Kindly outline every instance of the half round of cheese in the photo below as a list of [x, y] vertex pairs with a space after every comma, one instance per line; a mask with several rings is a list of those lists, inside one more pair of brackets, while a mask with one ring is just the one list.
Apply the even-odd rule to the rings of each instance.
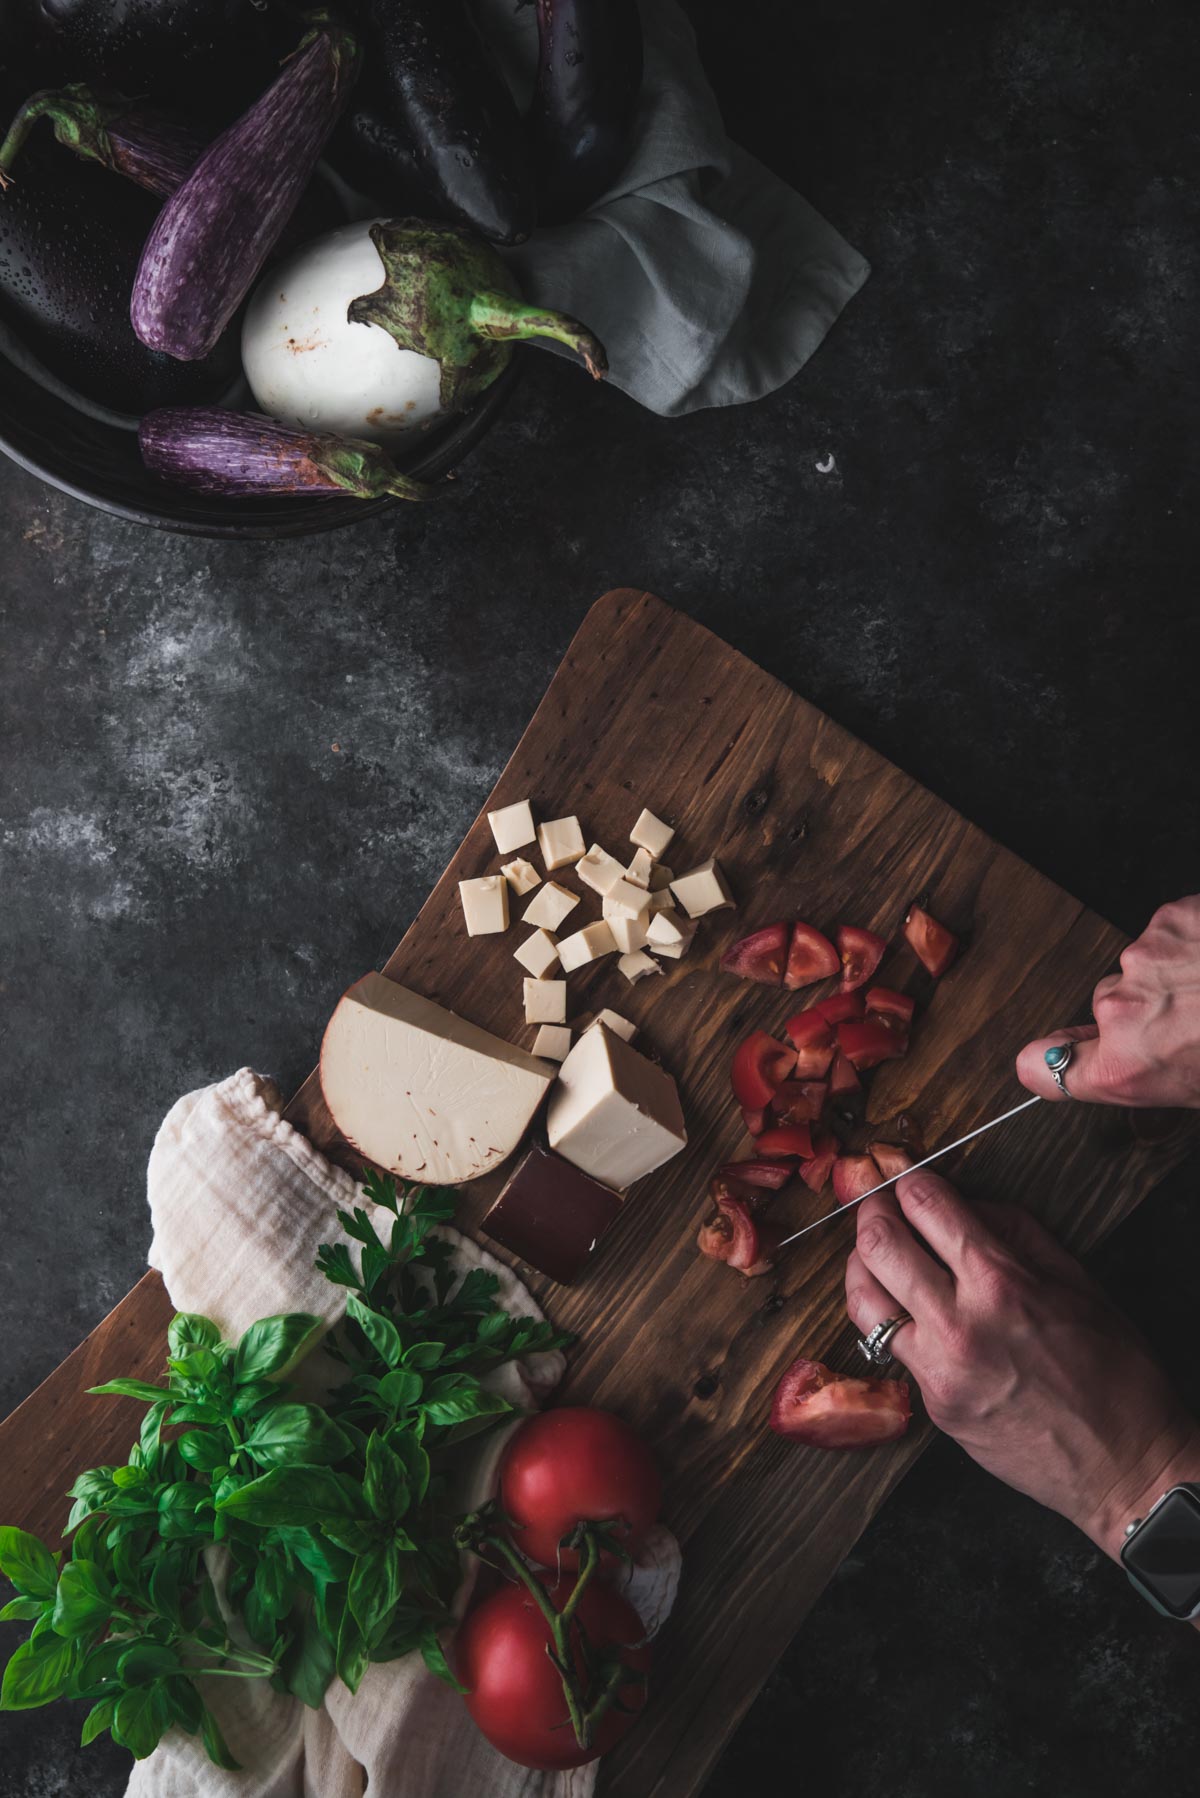
[[370, 973], [351, 987], [339, 1002], [325, 1031], [320, 1058], [320, 1080], [326, 1103], [341, 1133], [365, 1158], [393, 1173], [421, 1183], [455, 1185], [473, 1180], [504, 1160], [516, 1148], [558, 1070], [378, 973]]

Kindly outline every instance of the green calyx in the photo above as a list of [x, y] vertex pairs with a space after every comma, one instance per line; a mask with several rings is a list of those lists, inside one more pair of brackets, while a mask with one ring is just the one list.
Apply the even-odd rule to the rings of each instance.
[[50, 122], [58, 142], [82, 157], [91, 159], [112, 170], [118, 167], [107, 126], [129, 109], [130, 102], [115, 94], [102, 94], [85, 84], [71, 84], [61, 88], [42, 90], [34, 94], [21, 106], [0, 148], [0, 188], [7, 187], [11, 178], [11, 168], [33, 127], [43, 118]]
[[409, 218], [374, 224], [369, 233], [384, 265], [385, 277], [381, 287], [354, 300], [347, 311], [350, 322], [380, 325], [401, 347], [436, 360], [440, 368], [440, 401], [446, 411], [465, 411], [507, 366], [515, 341], [548, 336], [578, 353], [596, 380], [608, 371], [604, 348], [586, 327], [570, 316], [526, 304], [520, 297], [511, 273], [495, 251], [464, 229]]
[[309, 461], [322, 480], [356, 497], [368, 499], [390, 496], [407, 500], [425, 502], [442, 497], [442, 488], [413, 479], [399, 472], [383, 448], [366, 440], [316, 438], [309, 452]]
[[323, 35], [328, 38], [335, 71], [335, 80], [339, 86], [352, 80], [357, 72], [360, 53], [358, 41], [343, 19], [335, 13], [323, 8], [308, 10], [303, 15], [303, 21], [308, 28], [289, 60], [299, 55], [312, 44], [317, 37]]

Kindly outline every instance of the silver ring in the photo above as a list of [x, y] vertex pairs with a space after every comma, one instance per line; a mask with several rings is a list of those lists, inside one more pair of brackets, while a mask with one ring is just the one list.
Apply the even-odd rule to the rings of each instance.
[[887, 1345], [903, 1325], [913, 1321], [910, 1314], [902, 1312], [878, 1323], [865, 1338], [860, 1338], [857, 1345], [859, 1350], [869, 1362], [878, 1367], [887, 1367], [894, 1359]]
[[1066, 1086], [1064, 1075], [1072, 1057], [1072, 1046], [1069, 1042], [1051, 1047], [1044, 1052], [1044, 1061], [1053, 1080], [1061, 1092], [1069, 1099], [1074, 1097]]

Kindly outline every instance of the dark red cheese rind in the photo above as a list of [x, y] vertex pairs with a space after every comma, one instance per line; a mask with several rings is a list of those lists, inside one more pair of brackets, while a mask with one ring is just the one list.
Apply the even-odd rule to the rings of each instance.
[[563, 1285], [573, 1283], [585, 1267], [597, 1242], [621, 1211], [623, 1199], [554, 1153], [534, 1146], [523, 1158], [481, 1224], [482, 1233], [529, 1265]]

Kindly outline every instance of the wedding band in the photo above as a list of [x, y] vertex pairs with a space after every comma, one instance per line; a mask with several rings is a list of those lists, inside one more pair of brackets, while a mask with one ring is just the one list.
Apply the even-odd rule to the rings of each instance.
[[886, 1367], [892, 1362], [893, 1358], [888, 1346], [895, 1334], [906, 1324], [913, 1321], [910, 1314], [902, 1312], [878, 1323], [865, 1338], [860, 1338], [857, 1345], [861, 1353], [875, 1366]]
[[1048, 1048], [1044, 1053], [1044, 1060], [1053, 1080], [1061, 1092], [1068, 1098], [1074, 1098], [1065, 1084], [1064, 1073], [1072, 1058], [1072, 1045], [1068, 1042]]

